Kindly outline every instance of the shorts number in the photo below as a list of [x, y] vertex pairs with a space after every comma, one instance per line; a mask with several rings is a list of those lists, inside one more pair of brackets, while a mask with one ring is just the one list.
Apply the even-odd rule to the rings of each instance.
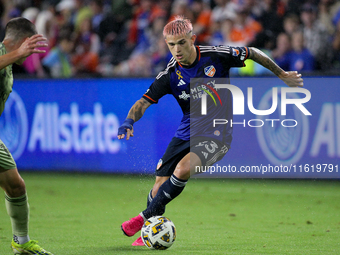
[[213, 141], [211, 141], [210, 145], [206, 144], [205, 146], [206, 150], [210, 153], [214, 153], [218, 147], [218, 145]]

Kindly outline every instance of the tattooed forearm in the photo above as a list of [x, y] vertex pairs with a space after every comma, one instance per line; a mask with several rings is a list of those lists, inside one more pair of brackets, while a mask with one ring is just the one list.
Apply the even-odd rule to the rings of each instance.
[[151, 104], [147, 101], [144, 99], [142, 98], [136, 102], [132, 107], [129, 112], [127, 118], [130, 118], [134, 120], [135, 122], [139, 120], [143, 115], [145, 111]]
[[265, 67], [271, 71], [276, 75], [279, 77], [281, 76], [284, 71], [270, 58], [264, 53], [258, 49], [253, 47], [249, 47], [250, 51], [249, 58], [260, 64]]

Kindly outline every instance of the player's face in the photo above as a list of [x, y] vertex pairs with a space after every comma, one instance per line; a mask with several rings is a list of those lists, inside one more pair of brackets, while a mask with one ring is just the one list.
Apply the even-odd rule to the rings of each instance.
[[178, 63], [185, 65], [189, 65], [191, 64], [195, 61], [196, 55], [196, 50], [194, 46], [194, 44], [196, 37], [195, 35], [189, 36], [191, 35], [182, 36], [184, 35], [167, 35], [165, 39], [166, 42], [171, 53]]

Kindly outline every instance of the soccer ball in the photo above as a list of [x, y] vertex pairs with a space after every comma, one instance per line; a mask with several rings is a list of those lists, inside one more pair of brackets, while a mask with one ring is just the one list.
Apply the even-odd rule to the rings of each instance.
[[141, 230], [141, 237], [145, 245], [146, 246], [151, 249], [164, 250], [170, 247], [174, 243], [176, 236], [176, 230], [174, 225], [172, 221], [168, 218], [161, 216], [155, 216], [146, 220]]

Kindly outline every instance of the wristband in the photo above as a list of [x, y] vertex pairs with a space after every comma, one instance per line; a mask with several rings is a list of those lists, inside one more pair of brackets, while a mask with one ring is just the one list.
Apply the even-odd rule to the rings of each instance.
[[132, 128], [135, 121], [133, 119], [129, 118], [125, 120], [123, 124], [124, 126], [124, 124], [128, 124], [131, 125]]
[[118, 129], [118, 135], [122, 135], [127, 133], [127, 129], [128, 129], [132, 130], [134, 122], [136, 122], [133, 119], [129, 118], [127, 119], [123, 122], [123, 123]]

